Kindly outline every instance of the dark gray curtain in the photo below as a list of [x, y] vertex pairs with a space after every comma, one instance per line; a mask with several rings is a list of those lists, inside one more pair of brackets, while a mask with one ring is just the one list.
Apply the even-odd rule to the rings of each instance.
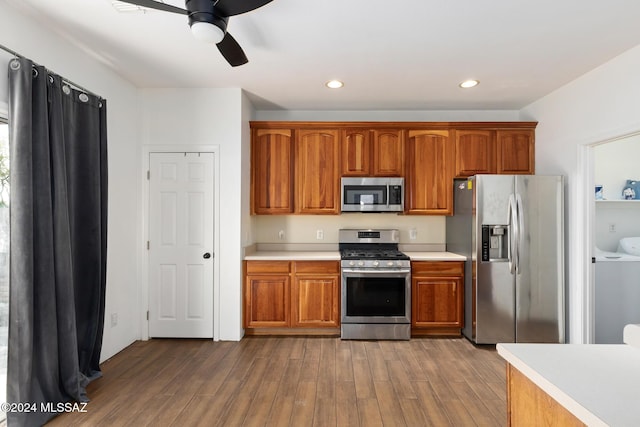
[[42, 424], [56, 414], [41, 412], [40, 402], [87, 402], [86, 387], [91, 380], [100, 376], [99, 360], [102, 342], [106, 269], [107, 171], [106, 130], [106, 101], [71, 89], [60, 77], [26, 59], [12, 59], [9, 64], [10, 98], [9, 103], [11, 182], [10, 300], [7, 402], [37, 403], [37, 412], [8, 414], [8, 425], [30, 426]]

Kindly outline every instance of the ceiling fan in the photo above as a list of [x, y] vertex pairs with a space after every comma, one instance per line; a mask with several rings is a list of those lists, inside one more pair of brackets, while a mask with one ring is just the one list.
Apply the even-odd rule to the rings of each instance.
[[220, 52], [230, 65], [234, 67], [242, 65], [248, 62], [246, 55], [238, 43], [227, 31], [228, 17], [245, 13], [257, 9], [273, 0], [185, 0], [185, 9], [151, 0], [121, 0], [123, 2], [147, 8], [187, 15], [192, 33], [196, 39], [215, 44]]

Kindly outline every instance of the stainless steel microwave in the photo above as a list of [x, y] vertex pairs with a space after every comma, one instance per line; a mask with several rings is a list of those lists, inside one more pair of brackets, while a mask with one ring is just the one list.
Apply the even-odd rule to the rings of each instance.
[[341, 212], [402, 212], [404, 209], [404, 178], [400, 177], [343, 177], [341, 180]]

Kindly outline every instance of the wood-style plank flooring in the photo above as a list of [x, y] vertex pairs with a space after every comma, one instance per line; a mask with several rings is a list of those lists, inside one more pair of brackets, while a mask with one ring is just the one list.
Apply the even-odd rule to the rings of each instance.
[[214, 342], [207, 340], [179, 340], [157, 339], [133, 344], [102, 365], [103, 377], [88, 386], [90, 401], [86, 413], [64, 413], [47, 424], [54, 426], [364, 426], [506, 426], [506, 381], [505, 364], [493, 347], [475, 347], [465, 339], [431, 338], [414, 338], [409, 341], [345, 341], [332, 337], [248, 337], [239, 342]]

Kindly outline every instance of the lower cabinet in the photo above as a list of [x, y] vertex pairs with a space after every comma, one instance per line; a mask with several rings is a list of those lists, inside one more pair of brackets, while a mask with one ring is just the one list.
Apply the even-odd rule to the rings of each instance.
[[252, 261], [245, 263], [246, 274], [244, 296], [244, 305], [245, 327], [288, 327], [290, 322], [290, 262]]
[[340, 324], [340, 269], [338, 261], [245, 261], [244, 318], [244, 325], [250, 334], [254, 328], [338, 328]]
[[460, 335], [464, 320], [463, 316], [464, 272], [464, 263], [457, 261], [420, 261], [411, 263], [412, 267], [412, 335]]

